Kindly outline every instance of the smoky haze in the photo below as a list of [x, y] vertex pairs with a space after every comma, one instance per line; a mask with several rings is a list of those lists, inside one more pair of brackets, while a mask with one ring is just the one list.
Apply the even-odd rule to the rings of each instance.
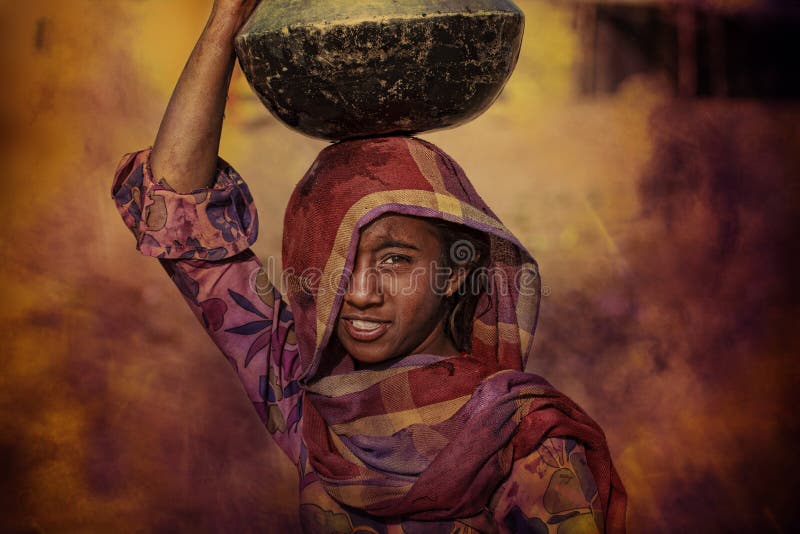
[[[800, 159], [799, 109], [795, 100], [674, 98], [669, 83], [653, 73], [630, 76], [614, 93], [581, 97], [575, 90], [575, 66], [581, 57], [581, 43], [569, 5], [519, 1], [528, 21], [519, 65], [500, 99], [485, 115], [460, 128], [423, 135], [457, 159], [486, 201], [538, 259], [543, 287], [541, 315], [528, 370], [542, 375], [582, 405], [603, 427], [628, 494], [630, 532], [787, 532], [799, 524], [793, 517], [798, 475], [791, 444], [797, 433], [797, 249]], [[111, 176], [122, 154], [151, 145], [172, 88], [212, 4], [190, 0], [0, 2], [2, 53], [3, 222], [0, 238], [1, 327], [5, 344], [0, 374], [0, 490], [5, 502], [0, 528], [11, 531], [294, 531], [298, 529], [296, 471], [263, 429], [230, 369], [154, 259], [139, 255], [110, 198]], [[283, 211], [291, 191], [325, 143], [298, 135], [275, 121], [258, 102], [237, 69], [228, 103], [221, 153], [248, 181], [260, 213], [260, 239], [253, 249], [260, 258], [280, 257]]]

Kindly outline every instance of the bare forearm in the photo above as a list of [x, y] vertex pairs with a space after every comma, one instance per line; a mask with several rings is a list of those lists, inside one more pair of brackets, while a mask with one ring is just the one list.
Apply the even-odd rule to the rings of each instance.
[[215, 5], [207, 24], [188, 60], [173, 92], [154, 143], [151, 158], [151, 167], [156, 181], [163, 179], [178, 192], [186, 192], [208, 186], [214, 177], [227, 93], [235, 60], [232, 39], [249, 11], [232, 13]]

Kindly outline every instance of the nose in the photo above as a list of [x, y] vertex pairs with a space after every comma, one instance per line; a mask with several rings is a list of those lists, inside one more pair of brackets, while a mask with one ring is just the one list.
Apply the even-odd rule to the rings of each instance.
[[345, 302], [354, 307], [361, 309], [379, 305], [383, 302], [383, 296], [381, 284], [377, 270], [362, 266], [356, 268], [350, 277], [345, 298]]

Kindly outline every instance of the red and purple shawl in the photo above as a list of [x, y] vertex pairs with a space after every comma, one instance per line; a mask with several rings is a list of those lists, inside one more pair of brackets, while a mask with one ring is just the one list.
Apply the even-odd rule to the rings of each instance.
[[[533, 452], [548, 437], [564, 437], [584, 444], [589, 467], [597, 485], [607, 533], [625, 532], [626, 493], [613, 465], [602, 429], [582, 409], [539, 376], [524, 372], [537, 320], [541, 286], [535, 260], [478, 195], [458, 164], [434, 145], [416, 138], [396, 136], [339, 142], [324, 149], [295, 190], [285, 213], [283, 259], [289, 301], [294, 316], [305, 400], [302, 429], [310, 460], [327, 493], [339, 502], [385, 518], [402, 517], [423, 520], [469, 517], [481, 513], [496, 489], [508, 475], [514, 461]], [[362, 228], [386, 212], [447, 220], [485, 232], [491, 240], [490, 283], [473, 321], [471, 354], [453, 358], [416, 354], [379, 370], [355, 370], [352, 358], [337, 353], [330, 342]]]

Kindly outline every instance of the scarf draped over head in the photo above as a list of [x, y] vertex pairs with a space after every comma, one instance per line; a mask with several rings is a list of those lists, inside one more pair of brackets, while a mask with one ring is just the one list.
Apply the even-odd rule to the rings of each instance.
[[[625, 492], [611, 462], [602, 431], [589, 416], [540, 377], [523, 372], [530, 352], [539, 309], [540, 281], [535, 260], [478, 195], [458, 164], [433, 144], [413, 137], [394, 136], [338, 142], [324, 149], [292, 193], [285, 216], [283, 246], [284, 283], [293, 313], [303, 372], [301, 382], [304, 389], [303, 437], [308, 448], [309, 460], [328, 494], [339, 502], [385, 518], [432, 520], [467, 518], [484, 512], [492, 494], [510, 472], [513, 461], [534, 451], [547, 437], [569, 437], [584, 444], [606, 519], [606, 532], [624, 531]], [[354, 361], [331, 343], [362, 228], [385, 213], [442, 219], [482, 231], [491, 238], [486, 292], [477, 306], [473, 323], [470, 355], [452, 358], [426, 354], [412, 355], [369, 370], [355, 370]]]

